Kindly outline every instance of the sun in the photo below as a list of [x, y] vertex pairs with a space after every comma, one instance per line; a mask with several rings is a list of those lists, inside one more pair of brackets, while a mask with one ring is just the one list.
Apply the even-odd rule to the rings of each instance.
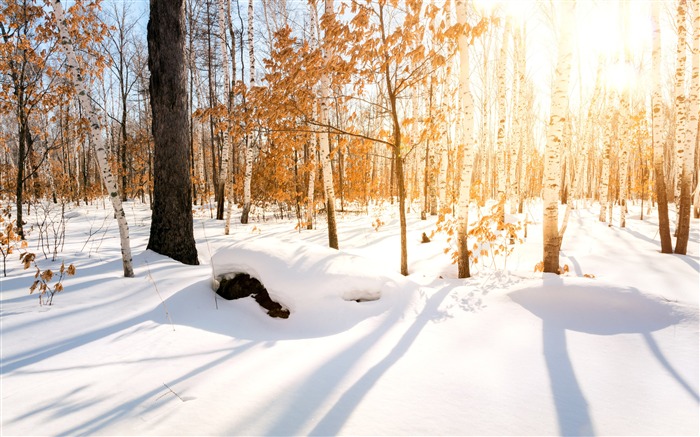
[[[577, 2], [576, 26], [576, 49], [581, 63], [592, 66], [589, 70], [593, 76], [601, 62], [603, 85], [614, 92], [635, 91], [645, 83], [641, 66], [650, 49], [652, 34], [650, 2], [619, 0], [604, 0], [600, 1]], [[592, 83], [596, 77], [587, 80]]]

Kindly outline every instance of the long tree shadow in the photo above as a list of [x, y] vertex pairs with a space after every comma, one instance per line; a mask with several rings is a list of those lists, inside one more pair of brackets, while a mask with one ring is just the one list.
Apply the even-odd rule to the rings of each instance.
[[[385, 317], [381, 325], [351, 345], [345, 348], [313, 372], [307, 381], [300, 383], [294, 397], [304, 402], [290, 402], [290, 409], [278, 417], [277, 422], [266, 431], [265, 435], [294, 435], [300, 433], [334, 392], [342, 381], [362, 359], [378, 345], [405, 311], [401, 304], [397, 304]], [[371, 387], [409, 348], [425, 324], [418, 320], [399, 341], [386, 358], [376, 365], [347, 391], [310, 433], [314, 435], [331, 435], [336, 434]], [[449, 293], [449, 287], [438, 291], [427, 301], [425, 311], [436, 308]], [[298, 411], [299, 405], [304, 405], [304, 411]]]
[[568, 353], [566, 337], [566, 330], [545, 319], [543, 323], [543, 352], [550, 380], [561, 435], [568, 436], [587, 436], [595, 434], [587, 402], [576, 377], [571, 360]]
[[429, 314], [437, 314], [440, 305], [450, 292], [451, 287], [445, 286], [429, 298], [422, 312], [430, 316], [418, 316], [414, 322], [399, 340], [391, 351], [378, 363], [370, 369], [354, 384], [345, 392], [331, 409], [309, 433], [311, 435], [337, 435], [340, 430], [368, 392], [386, 372], [404, 356], [429, 321], [433, 319]]
[[561, 278], [545, 277], [545, 287], [528, 288], [515, 291], [509, 295], [512, 300], [541, 319], [543, 332], [543, 352], [550, 380], [561, 435], [571, 436], [584, 435], [594, 435], [595, 431], [588, 404], [574, 370], [567, 346], [566, 331], [573, 331], [596, 335], [639, 334], [644, 338], [651, 352], [672, 378], [694, 399], [698, 401], [697, 388], [693, 388], [666, 359], [651, 335], [652, 332], [678, 323], [684, 318], [671, 305], [644, 295], [634, 288], [627, 289], [564, 284]]
[[[92, 417], [60, 433], [62, 435], [93, 435], [103, 429], [110, 424], [116, 423], [133, 412], [139, 406], [145, 405], [146, 401], [152, 399], [164, 391], [163, 385], [155, 384], [153, 388], [142, 393], [141, 394], [113, 407], [96, 417]], [[256, 342], [249, 342], [230, 350], [219, 357], [191, 370], [172, 380], [168, 381], [168, 387], [175, 387], [179, 384], [199, 374], [228, 362], [233, 358], [257, 344]], [[143, 409], [140, 414], [146, 414], [157, 409], [159, 405], [155, 403], [152, 403]], [[189, 398], [179, 398], [183, 403]]]

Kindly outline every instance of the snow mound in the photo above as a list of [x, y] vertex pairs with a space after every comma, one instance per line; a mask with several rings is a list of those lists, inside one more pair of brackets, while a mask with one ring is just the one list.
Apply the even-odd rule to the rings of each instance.
[[384, 272], [367, 259], [338, 250], [302, 242], [288, 243], [273, 239], [258, 238], [254, 240], [237, 242], [219, 249], [211, 257], [212, 275], [212, 289], [217, 290], [222, 278], [233, 278], [237, 273], [246, 273], [260, 281], [267, 290], [271, 298], [290, 310], [292, 317], [305, 312], [332, 311], [332, 306], [350, 301], [366, 302], [378, 300], [386, 293], [396, 289], [400, 276]]

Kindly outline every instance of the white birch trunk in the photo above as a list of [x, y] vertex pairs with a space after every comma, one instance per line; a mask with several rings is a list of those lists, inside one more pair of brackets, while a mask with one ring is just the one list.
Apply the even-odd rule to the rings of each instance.
[[[252, 171], [254, 155], [253, 151], [254, 143], [251, 132], [248, 132], [246, 137], [245, 169], [244, 173], [243, 206], [241, 220], [241, 224], [247, 224], [251, 207], [252, 196], [251, 191], [252, 175]], [[253, 0], [249, 0], [248, 7], [248, 34], [249, 56], [249, 64], [250, 82], [249, 89], [253, 89], [256, 83], [255, 68], [254, 43], [254, 11]]]
[[[206, 183], [205, 170], [205, 163], [206, 159], [204, 141], [202, 136], [200, 136], [198, 157], [196, 160], [196, 165], [199, 181], [200, 202], [203, 206], [206, 198], [207, 205], [210, 199], [206, 195], [208, 188]], [[203, 130], [200, 125], [200, 130], [203, 134]]]
[[[501, 46], [497, 69], [498, 83], [498, 116], [497, 147], [497, 200], [502, 203], [505, 199], [506, 191], [506, 170], [505, 165], [506, 143], [506, 122], [507, 118], [506, 97], [506, 68], [508, 48], [508, 42], [510, 38], [511, 28], [510, 21], [506, 19], [502, 45]], [[499, 214], [503, 216], [504, 210], [499, 210]]]
[[685, 91], [685, 80], [687, 56], [686, 43], [687, 45], [687, 36], [686, 19], [687, 5], [686, 0], [678, 0], [676, 20], [676, 26], [678, 34], [676, 66], [675, 75], [675, 153], [674, 166], [676, 178], [674, 189], [676, 203], [678, 203], [680, 192], [681, 178], [684, 159], [684, 154], [687, 109]]
[[[330, 89], [330, 77], [325, 73], [321, 78], [320, 90], [321, 94], [319, 103], [320, 105], [320, 124], [324, 126], [319, 134], [319, 149], [322, 174], [323, 186], [325, 198], [329, 237], [329, 246], [338, 250], [338, 243], [335, 216], [335, 198], [331, 160], [328, 128], [326, 128], [330, 121], [329, 111]], [[329, 69], [328, 50], [324, 41], [322, 49], [323, 65]], [[333, 0], [325, 0], [325, 14], [333, 14]], [[312, 20], [315, 20], [316, 29], [320, 29], [317, 11], [315, 5], [312, 8]]]
[[652, 2], [653, 45], [652, 52], [653, 87], [652, 102], [652, 126], [653, 148], [653, 160], [658, 207], [659, 232], [662, 253], [671, 253], [672, 249], [666, 192], [664, 161], [664, 146], [665, 140], [662, 135], [664, 126], [661, 74], [661, 40], [659, 18], [659, 2]]
[[610, 161], [610, 156], [613, 138], [612, 137], [612, 127], [611, 123], [613, 123], [612, 117], [608, 115], [606, 118], [604, 125], [603, 141], [602, 172], [599, 186], [600, 186], [599, 196], [600, 202], [599, 222], [606, 222], [607, 217], [609, 185]]
[[[317, 165], [317, 161], [316, 157], [317, 151], [318, 136], [314, 131], [310, 137], [308, 149], [309, 173], [308, 178], [306, 214], [306, 227], [309, 231], [313, 229], [313, 217], [315, 210], [315, 185]], [[318, 44], [320, 33], [315, 1], [310, 2], [310, 10], [311, 22], [310, 37], [312, 46], [316, 47]], [[313, 105], [313, 112], [312, 116], [314, 120], [318, 117], [317, 105]]]
[[[315, 189], [316, 169], [317, 165], [316, 158], [318, 137], [316, 133], [312, 133], [310, 138], [308, 151], [309, 155], [308, 158], [310, 163], [309, 170], [309, 178], [307, 196], [306, 219], [306, 228], [310, 230], [313, 229], [313, 216], [315, 209], [315, 198], [314, 200]], [[316, 108], [314, 104], [314, 118], [316, 118], [317, 114]]]
[[[227, 9], [225, 4], [225, 0], [218, 0], [218, 14], [219, 30], [220, 48], [221, 52], [224, 81], [224, 87], [227, 110], [225, 115], [223, 135], [222, 159], [219, 177], [220, 191], [223, 196], [222, 202], [226, 199], [230, 200], [226, 190], [232, 191], [228, 181], [231, 170], [231, 140], [230, 136], [231, 126], [231, 113], [233, 101], [233, 87], [230, 80], [228, 54], [228, 49], [226, 43], [226, 37]], [[232, 208], [229, 200], [229, 205], [226, 211], [224, 234], [229, 236], [230, 230], [230, 223]]]
[[[205, 200], [205, 194], [207, 190], [204, 168], [205, 162], [205, 153], [203, 141], [200, 141], [198, 153], [195, 153], [195, 164], [196, 176], [198, 183], [198, 190], [200, 197], [200, 203], [204, 206]], [[194, 50], [188, 50], [188, 61], [194, 84], [194, 89], [197, 95], [200, 98], [205, 95], [202, 90], [203, 90], [200, 77], [197, 71], [195, 56]]]
[[448, 152], [446, 144], [443, 141], [440, 146], [440, 151], [438, 181], [438, 189], [439, 211], [440, 218], [444, 215], [447, 204], [447, 181], [448, 159]]
[[526, 98], [525, 93], [526, 83], [526, 63], [524, 30], [514, 32], [514, 81], [517, 85], [517, 89], [513, 94], [515, 103], [514, 107], [513, 126], [513, 141], [510, 142], [510, 159], [509, 164], [510, 192], [510, 214], [517, 214], [520, 187], [517, 175], [518, 155], [522, 156], [523, 145], [525, 141], [525, 135], [524, 118], [526, 110]]
[[60, 40], [60, 45], [66, 56], [66, 64], [78, 93], [78, 97], [82, 106], [86, 109], [90, 125], [90, 138], [95, 147], [95, 152], [104, 185], [108, 192], [115, 214], [118, 223], [124, 276], [129, 277], [134, 277], [128, 225], [118, 190], [117, 184], [112, 173], [108, 160], [103, 137], [101, 131], [101, 124], [90, 98], [87, 81], [78, 62], [70, 36], [66, 28], [64, 11], [60, 0], [55, 0], [52, 4], [59, 30]]
[[686, 143], [685, 147], [687, 154], [685, 172], [690, 178], [692, 170], [691, 166], [695, 160], [695, 149], [698, 139], [698, 134], [700, 111], [700, 0], [694, 0], [694, 29], [691, 60], [692, 65], [690, 91], [688, 109], [688, 124], [686, 132]]
[[558, 213], [561, 184], [561, 154], [563, 129], [567, 121], [568, 107], [568, 96], [572, 55], [572, 30], [575, 1], [562, 3], [562, 13], [559, 29], [559, 39], [557, 63], [552, 85], [552, 91], [550, 119], [547, 131], [547, 142], [545, 148], [544, 159], [543, 202], [544, 209], [543, 222], [543, 254], [544, 272], [559, 274], [559, 254], [561, 243], [558, 226]]
[[[620, 142], [619, 172], [620, 212], [620, 228], [626, 228], [626, 220], [628, 189], [628, 185], [627, 181], [628, 177], [629, 157], [629, 148], [624, 140]], [[627, 133], [626, 122], [622, 129], [623, 133]]]
[[[694, 29], [692, 46], [691, 65], [690, 93], [687, 101], [688, 105], [686, 114], [688, 123], [684, 127], [684, 138], [676, 138], [677, 150], [677, 157], [681, 160], [679, 192], [678, 224], [677, 231], [678, 236], [674, 252], [678, 254], [686, 254], [690, 230], [691, 204], [694, 154], [698, 137], [698, 118], [700, 110], [699, 94], [700, 88], [700, 0], [692, 0], [694, 12], [693, 25]], [[680, 1], [678, 10], [680, 15], [681, 6], [684, 2]], [[682, 103], [677, 99], [677, 104]], [[686, 120], [682, 119], [684, 125]]]
[[[474, 155], [474, 137], [473, 132], [474, 118], [473, 100], [470, 89], [468, 37], [462, 32], [458, 38], [458, 47], [460, 64], [459, 69], [459, 86], [460, 104], [463, 117], [463, 126], [459, 143], [463, 153], [463, 162], [461, 174], [457, 212], [458, 278], [465, 278], [470, 276], [469, 267], [469, 254], [467, 242], [468, 220], [468, 214]], [[457, 23], [461, 25], [466, 25], [467, 15], [467, 7], [466, 0], [456, 0]]]

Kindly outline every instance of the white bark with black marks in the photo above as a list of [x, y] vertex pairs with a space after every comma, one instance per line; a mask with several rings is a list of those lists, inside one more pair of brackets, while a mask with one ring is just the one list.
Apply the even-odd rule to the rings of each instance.
[[575, 1], [561, 3], [562, 9], [559, 30], [558, 54], [555, 73], [553, 80], [550, 115], [550, 119], [547, 131], [547, 141], [544, 154], [543, 199], [544, 212], [543, 217], [543, 254], [544, 272], [551, 273], [559, 273], [559, 254], [561, 243], [558, 225], [560, 192], [561, 188], [561, 164], [562, 140], [564, 127], [567, 122], [568, 108], [568, 97], [571, 65], [573, 52], [572, 47], [572, 39], [574, 20]]
[[[473, 99], [470, 88], [469, 65], [469, 47], [467, 35], [461, 31], [457, 41], [459, 54], [459, 86], [460, 106], [463, 117], [463, 126], [461, 130], [461, 137], [459, 143], [463, 153], [463, 162], [461, 173], [457, 213], [458, 278], [465, 278], [470, 277], [469, 264], [469, 253], [467, 241], [468, 227], [468, 212], [470, 200], [471, 181], [474, 161], [474, 108]], [[456, 0], [457, 24], [467, 26], [467, 0]]]
[[101, 123], [91, 100], [87, 80], [77, 60], [73, 44], [65, 24], [65, 14], [60, 0], [55, 0], [52, 4], [59, 30], [60, 40], [60, 46], [66, 56], [66, 64], [77, 92], [81, 104], [86, 110], [90, 125], [90, 138], [95, 147], [95, 151], [103, 183], [108, 193], [118, 223], [124, 276], [129, 277], [134, 277], [130, 244], [129, 229], [122, 203], [118, 191], [118, 186], [110, 167], [103, 137]]

